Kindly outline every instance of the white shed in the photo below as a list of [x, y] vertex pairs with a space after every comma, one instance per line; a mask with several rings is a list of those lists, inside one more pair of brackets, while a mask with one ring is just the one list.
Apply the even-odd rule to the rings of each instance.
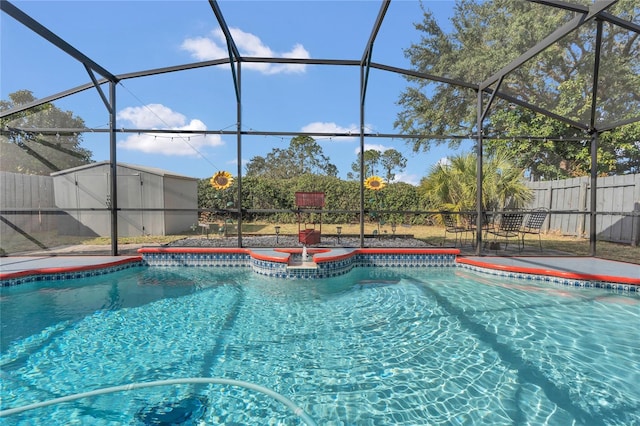
[[[150, 167], [118, 163], [116, 173], [117, 177], [118, 213], [118, 236], [167, 235], [183, 233], [189, 229], [191, 225], [198, 223], [197, 200], [197, 179]], [[111, 204], [110, 162], [104, 161], [73, 168], [51, 174], [54, 184], [55, 203], [57, 207], [66, 211], [67, 215], [60, 217], [59, 233], [65, 235], [86, 235], [111, 236], [111, 223], [110, 212], [104, 209], [109, 208]], [[179, 211], [171, 209], [190, 209], [190, 211]], [[75, 209], [96, 209], [94, 210], [73, 210]]]

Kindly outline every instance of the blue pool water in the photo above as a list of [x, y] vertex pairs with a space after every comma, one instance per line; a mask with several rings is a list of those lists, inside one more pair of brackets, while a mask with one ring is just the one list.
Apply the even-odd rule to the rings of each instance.
[[[218, 268], [136, 268], [89, 279], [34, 283], [0, 289], [2, 410], [111, 386], [176, 378], [217, 377], [256, 383], [289, 398], [321, 425], [536, 424], [640, 425], [640, 298], [604, 290], [561, 287], [549, 283], [508, 280], [455, 268], [415, 270], [360, 268], [338, 278], [302, 281], [269, 279], [249, 271], [228, 271]], [[300, 418], [275, 400], [245, 388], [209, 384], [181, 385], [96, 396], [0, 418], [0, 424], [133, 424], [237, 424], [302, 425]]]

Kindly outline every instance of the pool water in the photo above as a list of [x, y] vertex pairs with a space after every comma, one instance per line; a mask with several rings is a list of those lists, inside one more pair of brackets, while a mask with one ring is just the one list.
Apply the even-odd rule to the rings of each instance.
[[[269, 388], [293, 401], [321, 425], [528, 424], [640, 424], [640, 298], [599, 289], [564, 287], [542, 282], [512, 281], [456, 268], [417, 270], [359, 268], [340, 278], [301, 281], [271, 279], [247, 271], [188, 268], [137, 268], [89, 279], [33, 283], [1, 289], [0, 308], [2, 323], [1, 350], [2, 410], [110, 386], [175, 378], [214, 377], [245, 381]], [[4, 417], [1, 424], [239, 424], [300, 425], [304, 423], [281, 403], [245, 388], [205, 384], [140, 389], [93, 397]]]

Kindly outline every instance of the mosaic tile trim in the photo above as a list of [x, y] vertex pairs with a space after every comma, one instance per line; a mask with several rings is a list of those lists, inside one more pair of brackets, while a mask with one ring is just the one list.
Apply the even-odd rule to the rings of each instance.
[[278, 278], [301, 279], [318, 279], [335, 277], [348, 273], [355, 267], [383, 267], [390, 268], [394, 267], [405, 268], [444, 267], [455, 267], [456, 255], [438, 254], [354, 254], [356, 255], [335, 261], [317, 262], [317, 268], [289, 267], [284, 263], [256, 260], [252, 261], [253, 270], [259, 274]]
[[317, 278], [327, 278], [334, 277], [346, 274], [352, 270], [353, 268], [357, 266], [357, 262], [355, 258], [352, 257], [336, 261], [318, 263], [318, 274]]
[[144, 261], [140, 260], [107, 267], [87, 270], [83, 270], [71, 272], [49, 273], [36, 274], [2, 280], [0, 280], [0, 287], [6, 287], [24, 284], [34, 282], [53, 281], [62, 280], [79, 279], [104, 275], [132, 268], [145, 266]]
[[456, 267], [467, 269], [473, 271], [506, 278], [530, 281], [542, 281], [564, 286], [587, 288], [597, 288], [616, 291], [616, 292], [635, 293], [640, 295], [640, 286], [634, 285], [592, 280], [586, 280], [570, 279], [545, 275], [532, 274], [498, 270], [480, 267], [473, 265], [458, 263]]
[[176, 267], [180, 266], [191, 267], [246, 267], [250, 266], [251, 256], [246, 253], [145, 253], [143, 256], [144, 260], [149, 266], [162, 267]]
[[[250, 253], [180, 253], [161, 252], [157, 253], [143, 253], [144, 260], [149, 266], [172, 267], [179, 266], [212, 267], [251, 267], [253, 271], [259, 274], [271, 277], [294, 279], [317, 279], [334, 277], [346, 274], [356, 267], [399, 267], [403, 268], [455, 266], [456, 254], [418, 254], [396, 253], [390, 254], [354, 253], [350, 256], [333, 261], [326, 261], [318, 260], [316, 268], [302, 267], [290, 267], [286, 262], [266, 260], [253, 258]], [[300, 255], [292, 254], [291, 258], [295, 260]]]
[[363, 267], [400, 267], [404, 268], [429, 267], [446, 267], [455, 266], [456, 255], [450, 254], [373, 254], [357, 254], [355, 260], [357, 265]]
[[251, 266], [254, 272], [263, 275], [272, 277], [283, 278], [288, 278], [287, 263], [266, 261], [266, 260], [251, 259]]

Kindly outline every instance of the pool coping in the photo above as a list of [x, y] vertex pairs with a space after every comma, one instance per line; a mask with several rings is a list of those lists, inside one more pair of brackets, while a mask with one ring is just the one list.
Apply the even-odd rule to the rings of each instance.
[[[197, 263], [205, 256], [220, 256], [223, 261], [218, 266], [250, 267], [256, 272], [281, 278], [323, 278], [341, 275], [358, 266], [415, 267], [415, 258], [420, 260], [418, 266], [445, 266], [460, 267], [477, 271], [523, 279], [552, 280], [569, 285], [582, 285], [602, 287], [609, 285], [623, 285], [624, 289], [640, 293], [640, 265], [589, 257], [556, 257], [534, 256], [525, 257], [461, 256], [459, 249], [420, 248], [416, 249], [398, 248], [317, 248], [307, 249], [313, 265], [301, 263], [290, 265], [292, 258], [301, 256], [302, 248], [185, 248], [149, 247], [140, 249], [137, 256], [64, 256], [8, 257], [0, 258], [0, 286], [11, 286], [26, 282], [78, 278], [114, 272], [131, 267], [153, 265], [148, 261], [151, 256], [171, 257], [176, 255], [178, 260], [161, 266], [207, 266]], [[404, 261], [407, 256], [414, 259], [414, 263], [407, 265]], [[195, 264], [184, 261], [192, 258], [197, 260]], [[318, 268], [324, 268], [318, 275]], [[605, 273], [596, 272], [597, 268]], [[436, 262], [430, 256], [436, 256]], [[454, 261], [449, 264], [450, 257]]]
[[[81, 278], [88, 276], [102, 275], [138, 266], [144, 266], [144, 260], [142, 256], [36, 256], [30, 257], [25, 256], [21, 257], [6, 257], [0, 258], [0, 287], [11, 286], [34, 281], [48, 281]], [[9, 268], [11, 272], [4, 272]]]
[[[547, 257], [543, 256], [510, 258], [498, 257], [480, 257], [466, 256], [457, 258], [457, 263], [476, 267], [482, 269], [496, 271], [501, 271], [527, 275], [546, 276], [569, 280], [594, 281], [640, 286], [640, 265], [589, 257], [585, 258], [579, 257]], [[595, 267], [608, 273], [585, 272]], [[570, 262], [576, 264], [572, 270], [561, 264]], [[613, 270], [619, 273], [614, 275]]]
[[185, 248], [151, 247], [138, 250], [149, 266], [169, 267], [176, 266], [197, 267], [201, 266], [250, 267], [255, 273], [276, 278], [301, 279], [318, 279], [335, 277], [346, 274], [355, 267], [407, 267], [411, 268], [434, 267], [455, 267], [455, 258], [461, 252], [457, 249], [418, 248], [310, 248], [306, 249], [307, 258], [303, 258], [305, 249], [299, 248], [227, 248], [223, 249], [211, 248]]

